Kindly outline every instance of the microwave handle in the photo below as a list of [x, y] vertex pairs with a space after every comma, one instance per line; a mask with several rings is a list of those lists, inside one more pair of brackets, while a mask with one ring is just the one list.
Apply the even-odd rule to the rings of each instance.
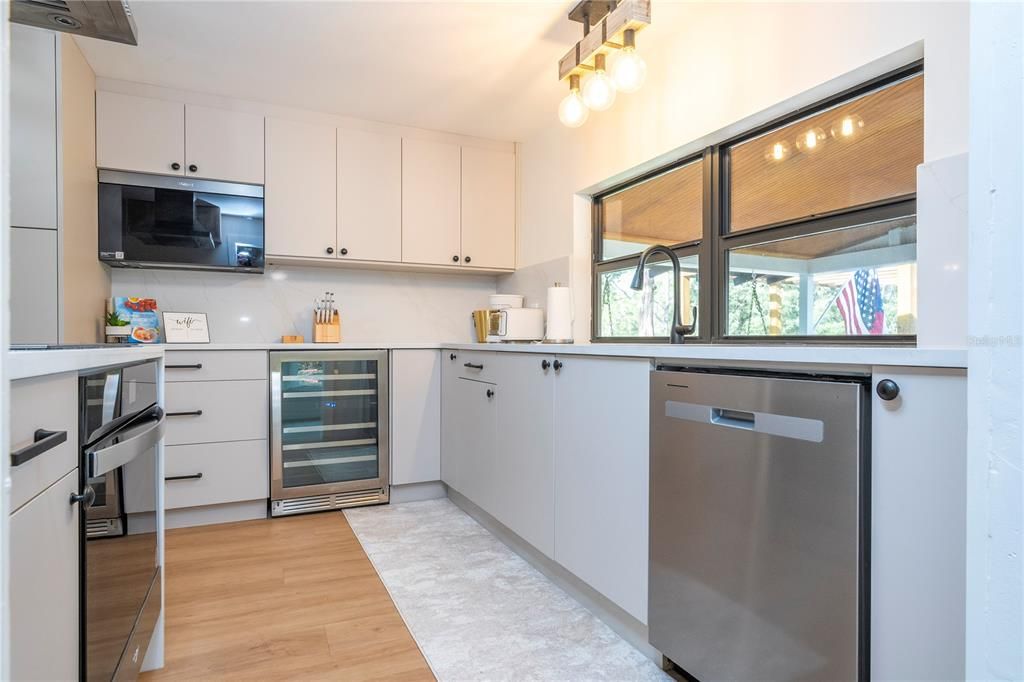
[[134, 423], [123, 431], [117, 434], [121, 440], [115, 444], [99, 449], [86, 451], [89, 465], [89, 477], [98, 477], [131, 461], [154, 447], [163, 437], [165, 422], [164, 411], [159, 407], [153, 407], [145, 419]]

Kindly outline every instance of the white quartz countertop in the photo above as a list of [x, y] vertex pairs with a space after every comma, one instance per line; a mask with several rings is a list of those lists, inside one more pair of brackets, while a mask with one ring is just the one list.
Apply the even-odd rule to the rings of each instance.
[[442, 345], [444, 349], [481, 351], [526, 352], [548, 354], [651, 358], [668, 362], [695, 361], [702, 364], [717, 363], [742, 363], [746, 365], [766, 363], [781, 363], [805, 365], [837, 365], [867, 367], [888, 366], [966, 368], [968, 352], [964, 349], [920, 349], [913, 347], [778, 345], [642, 344], [566, 344], [514, 343], [502, 344], [456, 343]]
[[125, 345], [113, 345], [106, 348], [87, 348], [40, 350], [19, 350], [7, 352], [5, 367], [7, 377], [12, 380], [69, 372], [78, 372], [120, 364], [163, 357], [163, 347], [157, 346]]
[[905, 346], [833, 346], [811, 345], [630, 344], [600, 343], [559, 344], [521, 343], [493, 344], [460, 342], [375, 340], [363, 342], [285, 344], [272, 342], [243, 343], [177, 344], [160, 346], [168, 351], [265, 350], [344, 350], [395, 349], [445, 349], [573, 355], [649, 358], [668, 362], [691, 361], [703, 364], [726, 363], [751, 366], [760, 363], [781, 363], [801, 365], [855, 366], [860, 367], [889, 366], [965, 368], [967, 364], [967, 349], [922, 349]]

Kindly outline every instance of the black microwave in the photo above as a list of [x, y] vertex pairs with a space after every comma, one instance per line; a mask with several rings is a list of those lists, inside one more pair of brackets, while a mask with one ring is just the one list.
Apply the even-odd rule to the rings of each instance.
[[99, 174], [98, 204], [99, 259], [110, 266], [121, 267], [220, 270], [262, 273], [264, 269], [264, 191], [262, 186], [103, 170]]

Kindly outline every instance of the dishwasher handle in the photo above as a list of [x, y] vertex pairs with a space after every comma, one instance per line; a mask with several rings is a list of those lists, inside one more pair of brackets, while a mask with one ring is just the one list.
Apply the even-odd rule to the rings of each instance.
[[754, 430], [755, 426], [755, 415], [751, 412], [742, 411], [716, 407], [711, 409], [710, 419], [711, 423], [724, 426], [749, 430]]

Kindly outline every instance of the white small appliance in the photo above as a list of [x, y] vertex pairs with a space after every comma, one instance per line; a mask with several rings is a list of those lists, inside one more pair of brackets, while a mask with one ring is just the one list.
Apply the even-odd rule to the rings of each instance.
[[526, 342], [539, 341], [544, 338], [544, 311], [539, 308], [505, 308], [490, 312], [487, 342], [491, 343], [500, 342]]

